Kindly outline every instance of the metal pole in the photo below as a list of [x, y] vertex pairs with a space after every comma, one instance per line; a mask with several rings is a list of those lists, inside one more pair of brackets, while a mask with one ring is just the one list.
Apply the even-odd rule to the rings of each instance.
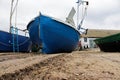
[[78, 0], [77, 7], [77, 24], [76, 29], [78, 27], [79, 21], [79, 0]]
[[15, 20], [15, 27], [17, 27], [17, 10], [18, 4], [18, 0], [17, 0], [15, 8], [16, 8]]
[[76, 28], [78, 28], [79, 24], [79, 7], [82, 3], [82, 0], [78, 0], [77, 5], [77, 24]]
[[10, 34], [11, 32], [12, 22], [11, 24], [12, 20], [12, 16], [13, 4], [14, 0], [11, 1], [11, 5], [10, 16], [10, 21], [9, 30]]
[[[12, 16], [15, 10], [16, 10], [16, 14], [15, 18], [17, 17], [17, 10], [18, 0], [17, 1], [13, 9], [13, 6], [14, 0], [11, 1], [11, 5], [10, 16], [10, 24], [9, 28], [10, 26], [9, 31], [11, 34], [11, 29], [10, 29], [12, 25]], [[16, 20], [17, 19], [15, 19], [15, 20]], [[15, 23], [15, 25], [16, 25], [16, 24]]]

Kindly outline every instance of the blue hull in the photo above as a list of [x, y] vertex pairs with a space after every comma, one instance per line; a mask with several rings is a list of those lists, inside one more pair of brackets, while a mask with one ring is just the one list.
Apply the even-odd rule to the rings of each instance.
[[[4, 31], [0, 31], [0, 52], [13, 52], [13, 46], [12, 41], [13, 43], [12, 39], [13, 41], [12, 34], [11, 33], [5, 32]], [[31, 49], [31, 42], [29, 38], [24, 36], [18, 35], [18, 42], [19, 48], [19, 52], [29, 52]]]
[[47, 16], [41, 15], [37, 17], [34, 20], [29, 23], [27, 27], [29, 31], [30, 38], [32, 41], [33, 45], [35, 45], [39, 47], [42, 43], [42, 52], [45, 53], [54, 53], [69, 52], [73, 51], [76, 47], [79, 41], [80, 35], [78, 31], [71, 26], [62, 22], [56, 20]]

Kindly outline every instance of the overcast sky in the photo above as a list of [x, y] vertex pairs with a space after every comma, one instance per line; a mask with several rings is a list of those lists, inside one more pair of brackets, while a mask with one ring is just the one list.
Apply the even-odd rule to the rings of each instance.
[[[65, 19], [69, 13], [72, 7], [75, 7], [76, 10], [76, 4], [77, 0], [19, 0], [18, 6], [17, 23], [18, 24], [17, 26], [22, 29], [25, 29], [27, 24], [35, 17], [40, 14], [39, 13], [40, 11], [43, 15], [44, 14], [57, 18], [58, 18], [62, 20], [66, 20]], [[89, 1], [88, 11], [87, 12], [87, 17], [86, 15], [85, 20], [83, 26], [84, 28], [93, 29], [120, 29], [120, 0], [86, 0]], [[10, 9], [10, 5], [12, 0], [0, 0], [0, 30], [3, 30], [8, 31], [9, 29], [9, 21]], [[12, 23], [14, 26], [15, 21], [13, 19]]]

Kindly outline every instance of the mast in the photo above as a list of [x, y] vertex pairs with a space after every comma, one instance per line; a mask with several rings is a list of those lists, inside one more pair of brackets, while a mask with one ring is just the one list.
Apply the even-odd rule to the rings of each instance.
[[12, 0], [11, 3], [11, 5], [10, 15], [10, 19], [9, 32], [11, 33], [12, 21], [12, 17], [16, 9], [15, 20], [15, 26], [16, 26], [17, 14], [17, 10], [18, 0], [16, 2], [14, 7], [14, 3], [13, 5], [14, 1], [15, 0]]
[[[88, 1], [78, 0], [77, 5], [77, 25], [76, 27], [79, 31], [83, 23], [87, 10], [88, 5]], [[79, 24], [79, 6], [81, 5], [85, 6], [84, 9], [85, 7], [83, 14], [82, 13], [82, 18]]]
[[78, 0], [77, 3], [77, 24], [76, 29], [78, 27], [79, 23], [79, 7], [81, 3], [81, 0]]
[[12, 21], [12, 17], [13, 5], [14, 0], [11, 1], [11, 5], [10, 16], [10, 20], [9, 31], [11, 33]]

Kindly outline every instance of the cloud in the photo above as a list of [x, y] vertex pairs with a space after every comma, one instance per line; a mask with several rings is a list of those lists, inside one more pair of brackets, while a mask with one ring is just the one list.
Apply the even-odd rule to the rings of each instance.
[[[120, 29], [120, 22], [119, 24], [120, 15], [119, 17], [120, 11], [120, 7], [119, 9], [120, 5], [119, 6], [120, 2], [119, 0], [103, 0], [105, 1], [101, 0], [89, 0], [90, 5], [89, 3], [88, 13], [86, 18], [86, 22], [87, 23], [83, 24], [89, 28], [101, 29]], [[117, 28], [116, 27], [117, 25]]]
[[104, 23], [104, 25], [108, 26], [108, 28], [113, 28], [120, 29], [120, 21], [119, 23], [120, 19], [120, 14], [115, 14], [110, 16], [109, 16], [105, 18]]
[[89, 16], [87, 17], [94, 20], [95, 19], [99, 21], [99, 20], [103, 20], [106, 16], [112, 15], [112, 14], [120, 12], [120, 7], [119, 9], [120, 5], [119, 6], [120, 2], [119, 0], [89, 0], [90, 6], [89, 4], [88, 14]]
[[[37, 1], [31, 0], [24, 0], [26, 1], [22, 0], [19, 0], [18, 9], [18, 22], [20, 23], [24, 23], [25, 25], [23, 26], [26, 26], [29, 22], [31, 20], [35, 17], [39, 15], [39, 11], [40, 12], [43, 14], [44, 14], [57, 18], [64, 20], [65, 20], [65, 19], [70, 11], [72, 7], [72, 5], [73, 7], [75, 3], [74, 0], [71, 1], [67, 0], [60, 0], [58, 1], [54, 0], [48, 1], [50, 0], [35, 0]], [[22, 27], [21, 25], [20, 27]]]
[[[46, 14], [50, 16], [58, 18], [62, 20], [66, 20], [65, 19], [73, 6], [76, 8], [76, 1], [78, 0], [19, 0], [18, 8], [17, 23], [19, 24], [18, 27], [24, 29], [26, 28], [26, 26], [29, 22], [31, 20], [35, 17], [39, 15], [39, 12]], [[87, 15], [84, 22], [83, 26], [87, 28], [104, 29], [120, 29], [120, 22], [119, 24], [120, 18], [120, 0], [88, 0], [89, 2], [88, 10]], [[10, 6], [10, 4], [11, 0], [0, 0], [0, 18], [0, 30], [4, 30], [8, 31], [9, 25]], [[13, 19], [13, 24], [15, 23]], [[76, 18], [74, 18], [75, 20], [76, 22]], [[80, 14], [81, 16], [81, 11]], [[3, 26], [5, 27], [2, 27]], [[111, 27], [108, 27], [109, 26]]]
[[84, 21], [84, 25], [82, 25], [86, 28], [93, 29], [111, 29], [116, 30], [120, 29], [120, 21], [119, 23], [120, 19], [120, 14], [111, 14], [113, 15], [106, 16], [101, 22], [99, 21], [100, 22], [89, 20]]

